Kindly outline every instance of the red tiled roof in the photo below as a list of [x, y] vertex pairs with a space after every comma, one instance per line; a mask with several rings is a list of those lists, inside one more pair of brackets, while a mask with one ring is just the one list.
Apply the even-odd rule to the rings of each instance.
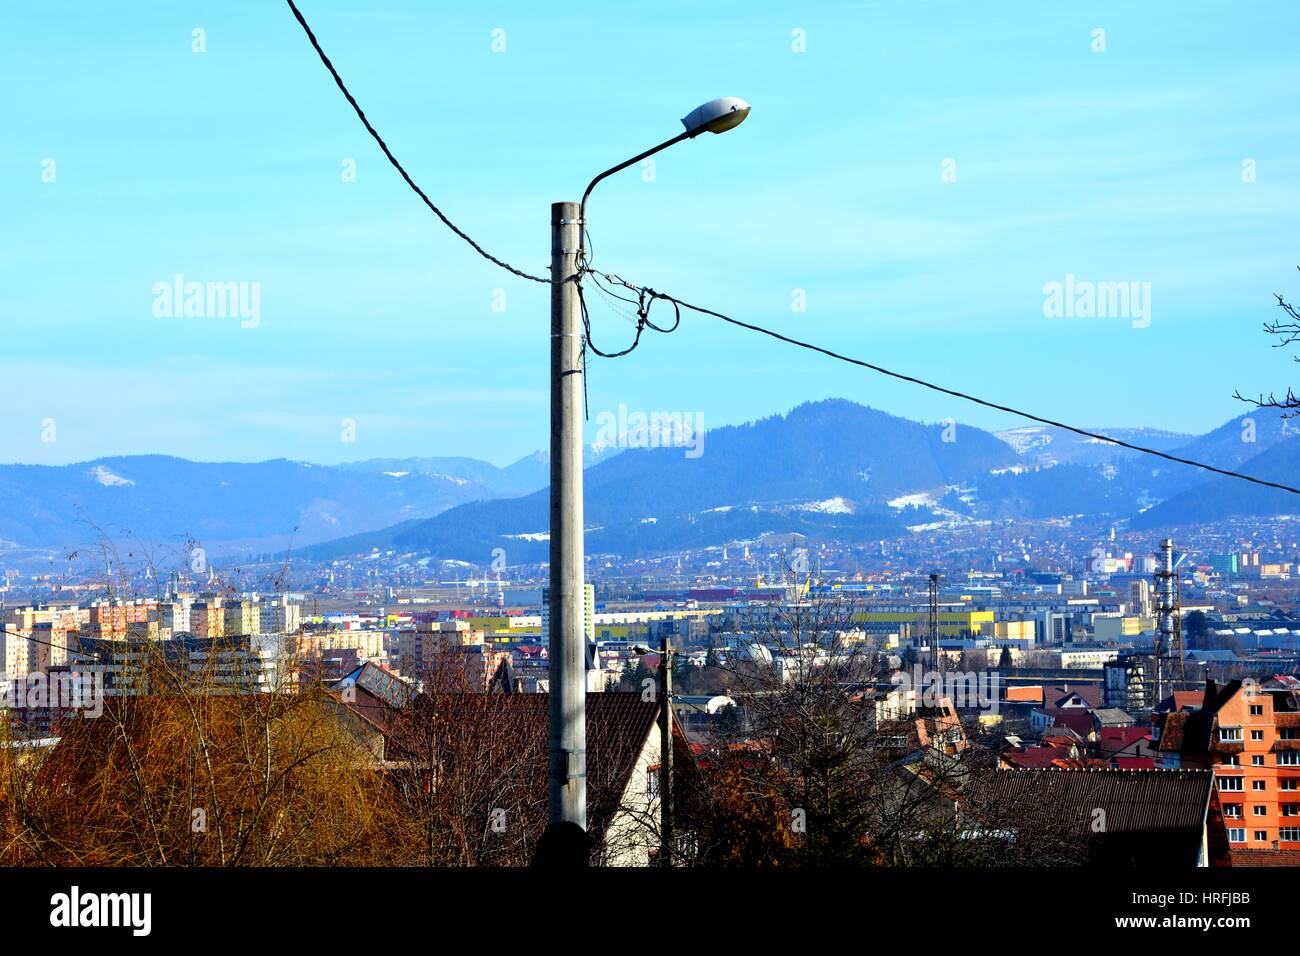
[[1049, 747], [1036, 747], [1021, 751], [1008, 751], [1002, 755], [1003, 760], [1014, 768], [1024, 770], [1085, 768], [1090, 767], [1104, 768], [1109, 765], [1105, 761], [1088, 758], [1074, 758], [1069, 756], [1069, 752]]
[[1052, 727], [1045, 732], [1041, 742], [1041, 746], [1048, 746], [1068, 750], [1073, 747], [1077, 747], [1085, 743], [1082, 737], [1065, 727]]
[[1055, 711], [1045, 711], [1053, 720], [1053, 726], [1066, 727], [1083, 737], [1089, 736], [1093, 731], [1093, 721], [1091, 713], [1087, 712]]
[[1102, 752], [1108, 754], [1119, 752], [1139, 741], [1150, 738], [1150, 728], [1142, 726], [1131, 727], [1105, 727], [1100, 730], [1099, 745]]
[[1020, 687], [1007, 687], [1006, 698], [1008, 702], [1033, 703], [1041, 706], [1044, 698], [1044, 692], [1042, 686], [1024, 686]]
[[1157, 705], [1155, 709], [1158, 713], [1175, 712], [1186, 710], [1197, 710], [1201, 708], [1204, 700], [1204, 690], [1176, 690], [1169, 696], [1162, 699]]

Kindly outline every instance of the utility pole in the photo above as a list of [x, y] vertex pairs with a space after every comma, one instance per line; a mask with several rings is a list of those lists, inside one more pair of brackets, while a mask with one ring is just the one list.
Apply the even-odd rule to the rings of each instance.
[[551, 432], [549, 642], [549, 737], [548, 792], [550, 825], [574, 823], [586, 830], [586, 722], [583, 479], [582, 463], [583, 359], [580, 306], [576, 284], [580, 233], [579, 204], [561, 201], [551, 206]]
[[661, 834], [660, 861], [662, 866], [672, 866], [673, 854], [673, 794], [672, 790], [673, 770], [672, 705], [673, 696], [672, 673], [672, 650], [669, 637], [665, 634], [661, 639], [661, 658], [659, 666], [661, 698], [662, 703], [659, 716], [660, 738], [660, 776]]

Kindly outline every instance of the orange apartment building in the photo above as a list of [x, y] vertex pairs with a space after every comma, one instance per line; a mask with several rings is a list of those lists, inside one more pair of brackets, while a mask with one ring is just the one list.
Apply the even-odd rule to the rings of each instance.
[[226, 622], [225, 610], [221, 598], [214, 598], [203, 601], [197, 601], [190, 608], [190, 629], [193, 636], [203, 638], [216, 638], [226, 636], [225, 626]]
[[0, 670], [12, 677], [46, 671], [52, 666], [60, 666], [67, 662], [69, 648], [75, 650], [79, 631], [89, 620], [89, 609], [65, 608], [26, 607], [9, 609], [3, 613], [3, 630], [0, 634]]
[[1235, 680], [1220, 687], [1209, 680], [1199, 707], [1153, 715], [1154, 732], [1157, 736], [1156, 764], [1161, 768], [1212, 768], [1231, 852], [1288, 851], [1287, 857], [1300, 858], [1300, 695], [1294, 682], [1276, 679], [1260, 684]]

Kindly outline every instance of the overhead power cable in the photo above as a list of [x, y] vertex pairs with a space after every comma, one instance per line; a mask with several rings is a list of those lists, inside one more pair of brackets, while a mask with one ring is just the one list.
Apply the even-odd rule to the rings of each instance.
[[[616, 282], [637, 293], [637, 321], [634, 339], [626, 349], [609, 352], [601, 351], [591, 342], [590, 325], [581, 285], [581, 275], [600, 276], [583, 262], [576, 277], [584, 327], [584, 353], [588, 347], [602, 358], [624, 357], [638, 346], [645, 328], [664, 333], [675, 331], [680, 324], [681, 308], [687, 309], [810, 351], [965, 401], [1137, 452], [1262, 486], [1300, 495], [1300, 489], [1121, 440], [942, 386], [917, 377], [901, 373], [699, 306], [649, 288], [634, 285], [610, 274], [603, 274], [607, 281]], [[551, 279], [525, 272], [491, 254], [451, 221], [429, 198], [408, 173], [370, 122], [325, 52], [293, 0], [285, 0], [324, 65], [368, 132], [408, 185], [439, 219], [483, 257], [519, 277], [550, 286]], [[672, 326], [661, 327], [649, 320], [650, 311], [657, 299], [672, 303], [676, 314]], [[610, 290], [602, 288], [602, 292], [618, 299]]]
[[[789, 344], [899, 380], [914, 384], [962, 400], [1147, 455], [1190, 466], [1231, 478], [1299, 495], [1300, 489], [1188, 458], [1182, 457], [1085, 429], [1006, 405], [994, 402], [890, 369], [726, 315], [717, 311], [691, 304], [679, 298], [644, 287], [637, 286], [613, 275], [604, 275], [607, 281], [616, 282], [645, 295], [651, 300], [660, 299], [673, 303], [675, 307], [714, 317], [735, 326], [759, 333]], [[676, 323], [671, 328], [655, 330], [667, 332], [675, 330]]]
[[519, 277], [540, 283], [551, 284], [551, 279], [528, 273], [511, 265], [488, 252], [447, 217], [430, 199], [408, 173], [370, 122], [361, 107], [348, 89], [340, 75], [322, 48], [309, 25], [292, 0], [287, 0], [288, 5], [324, 65], [370, 135], [380, 147], [387, 159], [428, 208], [441, 219], [443, 223], [468, 244], [480, 255], [495, 264]]

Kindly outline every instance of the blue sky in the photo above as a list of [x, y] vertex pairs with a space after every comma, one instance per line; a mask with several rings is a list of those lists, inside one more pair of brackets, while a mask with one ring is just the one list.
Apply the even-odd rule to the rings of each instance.
[[[717, 95], [742, 95], [755, 109], [739, 130], [682, 144], [659, 156], [651, 182], [635, 167], [600, 186], [589, 213], [598, 265], [688, 300], [992, 399], [1089, 426], [1138, 425], [1202, 432], [1241, 412], [1232, 390], [1286, 389], [1298, 370], [1259, 330], [1277, 290], [1300, 298], [1300, 145], [1295, 3], [820, 3], [471, 4], [303, 0], [300, 6], [353, 91], [413, 176], [453, 219], [496, 254], [534, 273], [547, 269], [549, 203], [577, 197], [593, 174], [677, 132], [686, 111]], [[379, 456], [466, 454], [504, 463], [547, 444], [548, 290], [505, 274], [476, 256], [417, 202], [366, 135], [281, 2], [7, 3], [0, 12], [0, 72], [10, 93], [1, 143], [0, 367], [7, 409], [0, 422], [0, 460], [48, 464], [154, 451], [208, 460], [306, 459], [325, 463]], [[758, 418], [834, 395], [928, 422], [951, 418], [996, 430], [1021, 423], [694, 316], [674, 336], [650, 335], [631, 357], [593, 363], [589, 379], [592, 437], [600, 410], [699, 411], [708, 427]], [[180, 273], [188, 280], [260, 283], [260, 323], [253, 329], [233, 318], [155, 317], [153, 287]], [[1044, 284], [1066, 278], [1151, 283], [1151, 320], [1044, 316]], [[595, 303], [595, 336], [604, 349], [625, 344], [630, 323]], [[793, 289], [806, 290], [806, 312], [791, 311]], [[205, 30], [206, 52], [192, 52], [193, 29]], [[1254, 160], [1255, 182], [1243, 182], [1242, 161]], [[344, 442], [343, 419], [355, 420], [355, 441]], [[355, 159], [355, 183], [340, 174]]]

